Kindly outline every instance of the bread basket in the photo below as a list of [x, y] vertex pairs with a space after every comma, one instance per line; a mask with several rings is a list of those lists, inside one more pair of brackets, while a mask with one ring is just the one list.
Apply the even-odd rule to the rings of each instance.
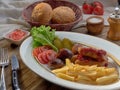
[[53, 28], [57, 30], [58, 31], [69, 31], [77, 24], [82, 20], [82, 12], [80, 8], [75, 4], [71, 2], [62, 0], [46, 0], [44, 1], [38, 1], [31, 4], [24, 9], [22, 13], [22, 16], [26, 22], [27, 22], [32, 26], [30, 27], [36, 26], [37, 26], [37, 27], [41, 25], [39, 22], [35, 22], [31, 20], [31, 16], [33, 8], [39, 3], [44, 2], [50, 4], [53, 9], [59, 6], [66, 6], [72, 8], [75, 13], [75, 15], [76, 17], [74, 22], [63, 24], [52, 24], [51, 21], [48, 25], [47, 23], [46, 26], [51, 26], [51, 28]]

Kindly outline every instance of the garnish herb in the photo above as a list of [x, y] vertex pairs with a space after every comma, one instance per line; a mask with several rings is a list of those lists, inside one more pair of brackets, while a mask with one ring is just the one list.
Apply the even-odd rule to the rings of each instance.
[[33, 27], [30, 32], [31, 32], [31, 33], [33, 40], [33, 48], [43, 45], [50, 45], [55, 51], [59, 51], [58, 50], [54, 45], [53, 42], [56, 36], [55, 35], [55, 29], [51, 29], [51, 27], [50, 26], [46, 26], [42, 25], [39, 27]]

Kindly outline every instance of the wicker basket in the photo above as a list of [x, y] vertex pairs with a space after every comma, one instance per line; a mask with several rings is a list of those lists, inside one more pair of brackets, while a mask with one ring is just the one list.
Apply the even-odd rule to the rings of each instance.
[[38, 26], [42, 25], [38, 22], [35, 22], [31, 21], [31, 14], [33, 9], [38, 3], [45, 2], [50, 4], [53, 9], [59, 6], [67, 6], [71, 8], [71, 10], [72, 8], [75, 13], [76, 17], [76, 18], [74, 22], [63, 24], [54, 24], [50, 23], [45, 25], [49, 26], [48, 25], [52, 27], [50, 28], [53, 28], [57, 30], [58, 31], [70, 31], [72, 28], [73, 27], [77, 24], [82, 20], [82, 13], [80, 8], [78, 8], [80, 7], [71, 2], [62, 0], [46, 0], [44, 1], [38, 1], [28, 6], [23, 10], [22, 15], [25, 20], [32, 26]]

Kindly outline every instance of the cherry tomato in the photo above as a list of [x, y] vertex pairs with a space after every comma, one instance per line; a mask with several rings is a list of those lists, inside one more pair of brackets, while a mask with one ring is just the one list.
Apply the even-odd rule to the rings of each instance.
[[99, 6], [103, 8], [103, 4], [102, 3], [98, 1], [94, 1], [93, 4], [94, 7]]
[[92, 14], [93, 10], [93, 6], [92, 5], [88, 3], [84, 3], [82, 6], [83, 13], [86, 14]]
[[102, 7], [98, 6], [96, 6], [93, 11], [94, 14], [97, 15], [103, 15], [104, 11], [104, 9]]

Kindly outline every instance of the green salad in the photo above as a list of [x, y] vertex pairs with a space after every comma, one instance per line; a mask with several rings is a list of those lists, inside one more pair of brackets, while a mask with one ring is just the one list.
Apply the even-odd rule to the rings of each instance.
[[57, 53], [58, 51], [58, 49], [53, 43], [56, 36], [55, 35], [55, 29], [51, 29], [51, 27], [50, 26], [46, 26], [42, 25], [39, 27], [32, 27], [30, 32], [32, 36], [33, 40], [33, 48], [44, 45], [48, 45], [52, 47]]

